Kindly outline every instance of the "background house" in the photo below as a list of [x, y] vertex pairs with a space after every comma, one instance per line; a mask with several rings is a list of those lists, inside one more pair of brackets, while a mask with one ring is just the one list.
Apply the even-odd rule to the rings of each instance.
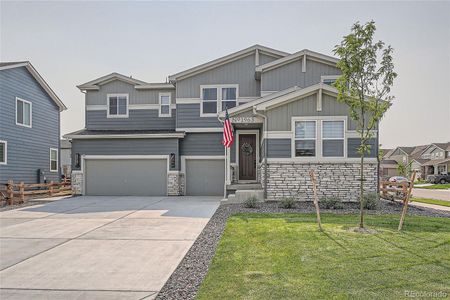
[[60, 178], [59, 158], [60, 154], [60, 112], [66, 109], [63, 103], [40, 75], [30, 62], [8, 62], [0, 63], [0, 109], [1, 113], [0, 124], [0, 183], [5, 183], [9, 180], [28, 183], [34, 183], [53, 180], [57, 182]]

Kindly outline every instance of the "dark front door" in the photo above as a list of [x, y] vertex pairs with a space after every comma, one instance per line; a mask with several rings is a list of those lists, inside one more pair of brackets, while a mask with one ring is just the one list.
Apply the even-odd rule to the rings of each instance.
[[239, 180], [256, 180], [256, 150], [257, 152], [256, 143], [256, 134], [240, 134], [239, 137]]

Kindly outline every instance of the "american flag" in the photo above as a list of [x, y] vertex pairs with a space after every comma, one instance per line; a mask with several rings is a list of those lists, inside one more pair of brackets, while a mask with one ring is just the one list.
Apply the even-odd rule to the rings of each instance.
[[226, 114], [224, 123], [223, 136], [222, 144], [227, 148], [230, 148], [234, 140], [233, 130], [231, 122], [229, 118], [229, 116], [227, 108], [226, 109]]

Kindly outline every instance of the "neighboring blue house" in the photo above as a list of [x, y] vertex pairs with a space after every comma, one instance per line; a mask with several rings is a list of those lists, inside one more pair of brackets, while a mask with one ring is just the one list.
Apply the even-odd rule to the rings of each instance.
[[[314, 169], [320, 182], [319, 195], [339, 196], [344, 200], [357, 200], [359, 171], [357, 147], [359, 143], [355, 122], [350, 119], [348, 107], [336, 100], [337, 90], [331, 85], [341, 73], [336, 64], [338, 59], [308, 50], [303, 50], [292, 54], [258, 45], [256, 45], [170, 76], [168, 83], [149, 83], [116, 73], [110, 74], [78, 86], [85, 95], [86, 127], [65, 137], [72, 140], [72, 183], [79, 193], [90, 195], [223, 195], [225, 188], [231, 199], [255, 189], [258, 195], [265, 194], [267, 199], [274, 200], [299, 194], [303, 199], [310, 199], [312, 191], [308, 171]], [[235, 133], [235, 142], [226, 156], [222, 143], [222, 126], [224, 107], [228, 107]], [[377, 151], [372, 151], [367, 163], [365, 187], [367, 191], [377, 191]], [[378, 143], [373, 139], [374, 150]]]
[[59, 159], [60, 155], [60, 112], [67, 108], [36, 70], [30, 62], [2, 62], [0, 68], [0, 183], [5, 183], [10, 180], [17, 182], [36, 183], [45, 181], [59, 181], [60, 177]]

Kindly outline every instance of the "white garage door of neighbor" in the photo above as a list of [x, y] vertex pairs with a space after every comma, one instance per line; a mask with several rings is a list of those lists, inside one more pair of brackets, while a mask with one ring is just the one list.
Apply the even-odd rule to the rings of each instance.
[[186, 159], [186, 194], [192, 196], [218, 196], [223, 195], [224, 189], [224, 159], [213, 159], [209, 160], [203, 159]]
[[102, 195], [135, 196], [162, 196], [167, 195], [167, 160], [163, 159], [87, 159], [85, 163], [85, 179], [86, 195]]

